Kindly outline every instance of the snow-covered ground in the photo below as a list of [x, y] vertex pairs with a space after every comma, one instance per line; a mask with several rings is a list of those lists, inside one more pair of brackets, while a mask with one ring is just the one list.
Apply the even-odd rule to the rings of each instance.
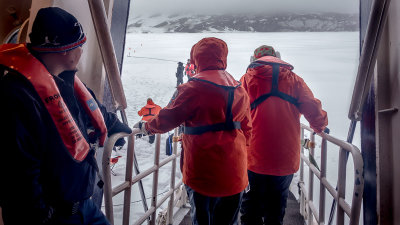
[[[128, 104], [127, 113], [128, 121], [132, 125], [141, 119], [136, 113], [146, 104], [146, 99], [152, 97], [155, 103], [163, 107], [166, 106], [175, 90], [176, 80], [175, 74], [178, 60], [185, 63], [189, 57], [191, 46], [204, 37], [217, 37], [223, 39], [228, 45], [228, 70], [237, 80], [243, 75], [249, 63], [250, 57], [254, 49], [263, 44], [271, 45], [280, 52], [283, 60], [291, 63], [294, 67], [294, 72], [303, 78], [313, 92], [322, 102], [324, 110], [328, 111], [329, 125], [332, 135], [345, 140], [350, 122], [347, 116], [352, 94], [352, 90], [357, 70], [359, 49], [358, 32], [327, 32], [321, 33], [284, 32], [280, 33], [173, 33], [166, 33], [148, 34], [132, 33], [127, 35], [125, 55], [130, 57], [125, 57], [123, 67], [122, 80]], [[149, 144], [146, 137], [135, 141], [135, 150], [141, 171], [151, 167], [154, 160], [154, 145]], [[328, 153], [328, 180], [336, 185], [337, 171], [336, 166], [338, 147], [328, 146], [332, 153]], [[131, 220], [135, 220], [144, 212], [136, 184], [132, 193]], [[114, 168], [113, 185], [123, 181], [124, 177], [126, 147], [119, 152], [123, 156]], [[161, 169], [158, 194], [169, 190], [170, 164]], [[115, 224], [121, 224], [122, 218], [122, 205], [123, 194], [119, 194], [114, 199]], [[150, 197], [151, 191], [152, 175], [143, 180], [146, 197]], [[165, 151], [165, 140], [168, 134], [163, 134], [161, 138], [161, 159], [166, 158]], [[354, 142], [358, 147], [360, 139], [357, 130]], [[181, 174], [177, 173], [177, 178], [181, 179]], [[302, 123], [308, 124], [303, 118]], [[351, 194], [349, 190], [346, 194]], [[158, 60], [149, 58], [163, 59]], [[331, 200], [328, 196], [327, 201]], [[319, 158], [317, 153], [317, 162]]]

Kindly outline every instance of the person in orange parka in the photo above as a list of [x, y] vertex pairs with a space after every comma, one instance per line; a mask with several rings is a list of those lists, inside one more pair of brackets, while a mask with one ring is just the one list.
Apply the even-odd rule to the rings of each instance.
[[[155, 104], [151, 98], [148, 98], [147, 100], [147, 104], [143, 107], [141, 109], [138, 113], [139, 116], [142, 116], [142, 121], [148, 121], [156, 115], [158, 115], [158, 114], [161, 109], [161, 108], [159, 105]], [[154, 143], [155, 137], [155, 135], [149, 135], [149, 143]]]
[[185, 73], [188, 79], [188, 80], [195, 75], [195, 68], [194, 64], [191, 63], [189, 58], [185, 67]]
[[142, 132], [147, 133], [163, 133], [172, 129], [183, 123], [185, 129], [182, 138], [184, 155], [183, 164], [183, 179], [190, 199], [192, 220], [194, 224], [206, 225], [211, 224], [237, 224], [238, 214], [243, 191], [248, 184], [247, 173], [247, 152], [246, 148], [251, 134], [250, 105], [248, 96], [240, 84], [226, 71], [228, 47], [224, 41], [216, 38], [204, 38], [192, 47], [191, 56], [191, 62], [198, 67], [196, 73], [189, 82], [180, 85], [168, 105], [160, 111], [160, 114], [141, 126]]
[[250, 98], [253, 131], [248, 152], [248, 174], [250, 190], [244, 196], [241, 209], [241, 224], [282, 224], [285, 211], [289, 188], [293, 175], [299, 169], [300, 155], [300, 116], [303, 114], [315, 132], [322, 132], [328, 123], [327, 114], [322, 108], [321, 103], [313, 94], [302, 78], [292, 72], [293, 66], [277, 58], [274, 49], [270, 46], [262, 45], [254, 51], [255, 61], [250, 64], [246, 73], [242, 76], [241, 81]]

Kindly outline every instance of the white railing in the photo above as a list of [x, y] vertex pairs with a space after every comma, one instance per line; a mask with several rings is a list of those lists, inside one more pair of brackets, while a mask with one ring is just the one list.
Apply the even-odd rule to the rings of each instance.
[[[319, 224], [325, 224], [325, 195], [327, 190], [336, 202], [336, 209], [337, 213], [336, 220], [337, 225], [344, 225], [344, 213], [350, 218], [350, 225], [358, 225], [359, 223], [364, 184], [363, 171], [363, 160], [359, 149], [355, 146], [349, 143], [333, 137], [325, 133], [320, 134], [316, 134], [322, 138], [321, 149], [320, 171], [316, 168], [304, 154], [304, 145], [301, 150], [300, 175], [299, 188], [300, 186], [300, 211], [306, 219], [308, 225], [313, 224], [315, 220]], [[327, 155], [327, 141], [334, 144], [339, 147], [338, 181], [336, 189], [330, 184], [326, 177]], [[346, 173], [347, 155], [349, 152], [352, 156], [354, 167], [354, 182], [351, 206], [347, 203], [345, 198], [346, 184]], [[315, 140], [315, 132], [309, 127], [301, 124], [301, 136], [304, 141], [304, 131], [306, 130], [310, 132], [309, 154], [314, 157]], [[320, 183], [319, 206], [319, 210], [317, 210], [313, 200], [313, 193], [314, 175], [318, 178]], [[304, 162], [309, 166], [308, 187], [308, 191], [304, 184]]]
[[[301, 151], [300, 176], [299, 184], [300, 190], [300, 211], [306, 219], [308, 225], [312, 225], [315, 221], [319, 224], [326, 224], [325, 219], [325, 195], [327, 190], [337, 203], [336, 207], [337, 211], [336, 224], [343, 225], [345, 213], [350, 219], [350, 225], [354, 225], [359, 224], [360, 214], [364, 184], [363, 171], [363, 161], [359, 149], [355, 146], [344, 141], [335, 138], [325, 133], [317, 134], [310, 128], [302, 124], [301, 127], [301, 135], [304, 140], [304, 131], [310, 131], [309, 154], [314, 157], [315, 143], [315, 135], [322, 137], [321, 146], [320, 172], [316, 166], [304, 155], [304, 145]], [[114, 225], [113, 204], [112, 197], [124, 191], [124, 203], [122, 224], [126, 225], [130, 224], [131, 186], [153, 173], [153, 178], [151, 202], [150, 208], [143, 215], [132, 224], [141, 224], [147, 220], [149, 224], [154, 225], [156, 222], [156, 210], [169, 198], [167, 213], [166, 224], [173, 224], [173, 208], [179, 198], [175, 196], [175, 191], [182, 186], [182, 180], [175, 186], [176, 160], [181, 154], [177, 154], [177, 129], [174, 130], [173, 151], [172, 155], [160, 162], [160, 135], [156, 134], [155, 148], [154, 165], [150, 168], [134, 176], [133, 175], [134, 143], [136, 134], [141, 131], [134, 128], [132, 134], [117, 133], [108, 138], [105, 144], [102, 163], [103, 167], [104, 191], [105, 209], [106, 217]], [[125, 181], [112, 188], [111, 179], [110, 161], [112, 149], [116, 141], [122, 137], [128, 137]], [[327, 141], [339, 147], [338, 183], [336, 189], [329, 182], [326, 177], [327, 157]], [[172, 162], [170, 189], [159, 202], [157, 198], [158, 194], [158, 172], [160, 168], [170, 162]], [[351, 206], [347, 203], [345, 198], [346, 186], [346, 176], [347, 152], [352, 155], [354, 166], [354, 182]], [[318, 211], [314, 199], [314, 175], [318, 178], [320, 183], [319, 206]], [[304, 183], [304, 163], [309, 167], [308, 186], [308, 190]]]
[[[114, 196], [124, 191], [123, 217], [122, 222], [123, 225], [131, 224], [129, 220], [130, 216], [131, 194], [131, 186], [153, 173], [153, 179], [151, 201], [151, 207], [145, 212], [143, 216], [136, 220], [133, 224], [141, 224], [148, 219], [148, 223], [152, 225], [156, 224], [156, 211], [169, 197], [167, 220], [168, 224], [173, 224], [173, 209], [176, 202], [175, 197], [175, 192], [182, 184], [182, 180], [175, 185], [176, 163], [176, 159], [181, 155], [177, 153], [178, 130], [175, 127], [173, 142], [173, 151], [171, 155], [162, 161], [160, 161], [160, 134], [156, 134], [155, 143], [155, 148], [154, 165], [150, 168], [134, 176], [133, 175], [133, 168], [135, 135], [139, 133], [139, 129], [134, 128], [131, 134], [119, 133], [113, 135], [108, 138], [105, 144], [102, 162], [104, 186], [104, 194], [105, 210], [106, 216], [110, 223], [114, 225], [113, 200], [113, 196]], [[112, 188], [111, 181], [110, 159], [112, 150], [115, 143], [120, 137], [128, 137], [128, 142], [126, 162], [126, 168], [125, 181]], [[170, 190], [165, 194], [163, 198], [158, 201], [157, 197], [158, 177], [159, 169], [170, 162], [172, 162], [172, 166], [170, 186]], [[176, 196], [178, 200], [182, 196]]]

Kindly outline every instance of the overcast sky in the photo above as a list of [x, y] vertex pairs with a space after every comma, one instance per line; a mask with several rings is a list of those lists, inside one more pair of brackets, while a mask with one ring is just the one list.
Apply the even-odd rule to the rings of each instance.
[[205, 12], [223, 14], [232, 12], [251, 13], [259, 13], [263, 12], [267, 13], [271, 13], [284, 11], [289, 12], [333, 12], [354, 13], [358, 13], [359, 0], [131, 0], [131, 11], [134, 16], [136, 15], [160, 13], [165, 13], [169, 14], [174, 13], [190, 13], [197, 12], [201, 14]]

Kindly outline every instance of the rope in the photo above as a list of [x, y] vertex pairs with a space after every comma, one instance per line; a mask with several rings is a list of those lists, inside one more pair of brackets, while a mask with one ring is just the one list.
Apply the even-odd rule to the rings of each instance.
[[132, 56], [126, 56], [128, 57], [139, 58], [150, 59], [164, 61], [176, 62], [177, 63], [181, 61], [179, 61], [171, 60], [158, 58], [146, 57]]

